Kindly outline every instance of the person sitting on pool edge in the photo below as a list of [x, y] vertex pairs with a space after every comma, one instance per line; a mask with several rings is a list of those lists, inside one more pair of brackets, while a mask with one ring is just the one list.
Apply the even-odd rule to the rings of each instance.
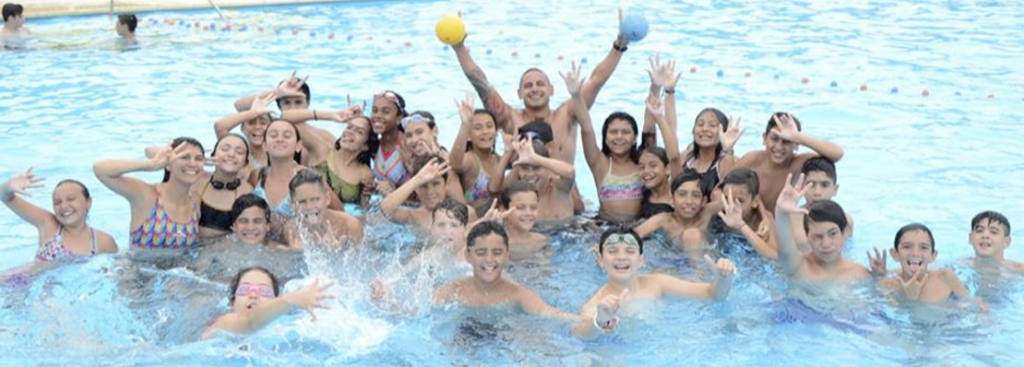
[[4, 24], [0, 33], [0, 46], [8, 48], [19, 48], [24, 47], [24, 37], [31, 35], [30, 29], [24, 26], [25, 19], [23, 13], [24, 8], [21, 4], [7, 3], [3, 5], [2, 14]]
[[[720, 174], [724, 177], [731, 169], [744, 167], [749, 168], [758, 173], [761, 186], [761, 195], [764, 203], [769, 212], [775, 212], [775, 205], [780, 193], [787, 183], [782, 181], [787, 174], [791, 175], [799, 172], [805, 161], [820, 155], [838, 163], [844, 153], [842, 148], [836, 144], [821, 140], [801, 132], [801, 124], [799, 120], [787, 113], [777, 112], [772, 115], [763, 134], [763, 141], [766, 149], [749, 152], [737, 161], [733, 167], [727, 167], [727, 162], [723, 162]], [[812, 149], [815, 153], [794, 154], [799, 145], [804, 145]]]
[[630, 227], [617, 226], [607, 230], [603, 233], [599, 242], [598, 264], [607, 274], [607, 282], [580, 308], [581, 319], [573, 326], [572, 333], [577, 336], [588, 338], [598, 335], [599, 331], [607, 332], [613, 330], [619, 321], [618, 313], [621, 307], [627, 314], [635, 310], [639, 300], [655, 300], [667, 296], [696, 299], [721, 301], [727, 297], [731, 289], [732, 277], [735, 272], [735, 267], [729, 259], [721, 258], [715, 263], [709, 255], [704, 255], [704, 260], [716, 279], [711, 283], [696, 283], [682, 280], [666, 274], [654, 274], [640, 275], [639, 271], [644, 266], [643, 241]]
[[131, 13], [123, 13], [118, 16], [118, 20], [115, 26], [115, 31], [121, 38], [121, 46], [128, 47], [135, 46], [137, 42], [135, 31], [137, 27], [137, 17]]
[[280, 285], [277, 278], [268, 270], [261, 267], [251, 267], [240, 270], [230, 283], [228, 302], [232, 311], [219, 317], [203, 331], [201, 339], [206, 340], [214, 336], [217, 330], [222, 330], [234, 334], [252, 334], [289, 311], [300, 308], [306, 310], [316, 321], [315, 308], [329, 308], [322, 302], [336, 297], [324, 292], [333, 286], [335, 282], [329, 282], [323, 285], [317, 280], [300, 290], [280, 296]]
[[[810, 282], [843, 281], [853, 282], [867, 279], [871, 276], [866, 268], [843, 257], [844, 237], [843, 233], [846, 228], [846, 216], [841, 206], [830, 200], [820, 200], [806, 208], [799, 207], [799, 200], [810, 190], [810, 185], [804, 185], [804, 175], [800, 175], [795, 183], [791, 183], [792, 173], [785, 178], [785, 185], [777, 200], [775, 211], [775, 227], [778, 238], [778, 255], [783, 274], [793, 282], [798, 281]], [[804, 214], [803, 227], [808, 236], [808, 241], [811, 251], [807, 253], [800, 251], [792, 234], [791, 222], [797, 214]]]

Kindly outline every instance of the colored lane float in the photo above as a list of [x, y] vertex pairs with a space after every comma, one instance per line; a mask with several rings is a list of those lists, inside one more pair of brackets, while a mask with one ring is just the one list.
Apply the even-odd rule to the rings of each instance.
[[[297, 37], [300, 33], [308, 34], [310, 38], [324, 37], [328, 40], [334, 40], [339, 37], [334, 31], [319, 29], [306, 29], [291, 27], [279, 27], [263, 24], [218, 23], [212, 22], [208, 24], [198, 20], [170, 18], [166, 19], [146, 18], [151, 25], [174, 26], [211, 32], [246, 32], [253, 30], [261, 34], [269, 31], [274, 35], [290, 34]], [[443, 45], [441, 49], [446, 51], [466, 36], [466, 25], [459, 15], [450, 14], [439, 19], [435, 25], [435, 35]], [[645, 38], [649, 31], [649, 23], [641, 13], [629, 12], [624, 15], [620, 24], [620, 33], [631, 42], [638, 42]], [[725, 78], [729, 75], [741, 75], [745, 78], [751, 78], [755, 75], [750, 71], [733, 74], [718, 68], [715, 72], [716, 78]], [[813, 85], [808, 76], [802, 76], [798, 82], [803, 85]], [[690, 74], [699, 74], [700, 67], [692, 64], [688, 69]], [[932, 94], [929, 88], [923, 88], [920, 93], [920, 97], [928, 97]], [[860, 83], [856, 89], [861, 92], [868, 92], [868, 84]], [[828, 83], [829, 88], [840, 88], [840, 81], [833, 80]], [[517, 59], [521, 53], [518, 49], [513, 49], [507, 54]], [[900, 87], [894, 86], [889, 89], [889, 94], [900, 94]], [[356, 39], [356, 35], [348, 34], [343, 38], [347, 43]], [[401, 44], [407, 48], [414, 47], [412, 41], [406, 40]], [[495, 49], [487, 49], [483, 52], [487, 55], [496, 55]], [[533, 53], [533, 58], [541, 60], [545, 56], [540, 53]], [[995, 93], [988, 93], [985, 98], [991, 100], [996, 98]], [[557, 55], [555, 59], [561, 62], [567, 58], [563, 55]], [[588, 59], [584, 57], [579, 59], [580, 64], [587, 64]], [[783, 80], [782, 76], [776, 73], [772, 79]], [[952, 94], [957, 97], [962, 97], [963, 93], [956, 91]], [[372, 41], [374, 36], [366, 36], [366, 41]], [[385, 43], [391, 43], [391, 39], [386, 39]], [[140, 16], [139, 21], [143, 21]]]

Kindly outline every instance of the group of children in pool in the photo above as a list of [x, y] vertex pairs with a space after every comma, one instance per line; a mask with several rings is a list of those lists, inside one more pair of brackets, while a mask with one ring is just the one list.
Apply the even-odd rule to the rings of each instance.
[[[379, 209], [391, 220], [421, 229], [434, 240], [408, 266], [444, 270], [469, 265], [473, 274], [438, 287], [433, 294], [434, 303], [456, 303], [471, 307], [513, 304], [530, 313], [571, 320], [575, 335], [590, 336], [612, 329], [636, 301], [667, 296], [720, 300], [728, 295], [735, 266], [725, 257], [716, 261], [705, 251], [713, 232], [734, 232], [744, 237], [748, 252], [776, 261], [794, 286], [876, 279], [880, 287], [896, 289], [903, 298], [924, 303], [944, 302], [951, 297], [970, 298], [953, 271], [928, 269], [937, 254], [929, 228], [910, 223], [899, 231], [889, 253], [902, 269], [890, 274], [885, 253], [868, 254], [871, 270], [844, 258], [844, 241], [853, 234], [853, 220], [833, 199], [838, 189], [835, 162], [844, 156], [841, 147], [803, 133], [800, 121], [786, 112], [772, 114], [762, 136], [765, 148], [735, 159], [733, 148], [742, 134], [740, 122], [711, 107], [699, 112], [692, 128], [693, 142], [679, 151], [674, 92], [680, 76], [672, 62], [651, 59], [651, 84], [642, 128], [628, 112], [614, 112], [603, 121], [601, 148], [588, 110], [629, 46], [621, 34], [588, 79], [581, 77], [579, 66], [561, 74], [571, 98], [552, 109], [553, 84], [542, 70], [528, 69], [521, 77], [517, 93], [525, 107], [514, 108], [492, 87], [462, 41], [451, 48], [485, 109], [475, 109], [472, 96], [456, 102], [462, 124], [450, 151], [437, 142], [439, 125], [428, 111], [408, 111], [404, 97], [390, 90], [375, 94], [369, 117], [358, 104], [334, 111], [309, 109], [310, 86], [293, 73], [275, 88], [237, 99], [235, 113], [214, 122], [217, 139], [208, 161], [201, 142], [183, 136], [166, 145], [146, 148], [146, 160], [103, 160], [94, 165], [95, 176], [108, 188], [127, 199], [131, 206], [130, 247], [135, 251], [175, 251], [195, 248], [201, 240], [225, 239], [239, 243], [297, 249], [310, 245], [346, 248], [362, 241], [365, 220], [344, 212], [344, 204], [371, 206], [370, 196], [380, 195]], [[573, 165], [578, 134], [595, 183], [600, 206], [595, 223], [607, 227], [596, 246], [598, 263], [609, 278], [577, 314], [557, 310], [529, 289], [501, 277], [506, 264], [550, 251], [547, 236], [532, 230], [538, 225], [554, 228], [566, 226], [583, 210]], [[43, 184], [29, 169], [0, 186], [0, 200], [39, 231], [38, 264], [53, 264], [91, 254], [117, 252], [113, 237], [85, 223], [92, 202], [85, 185], [70, 179], [56, 184], [51, 213], [18, 197]], [[240, 270], [231, 285], [232, 312], [213, 322], [203, 338], [218, 330], [243, 333], [255, 330], [292, 308], [322, 308], [330, 284], [315, 283], [284, 296], [274, 275], [259, 267]], [[657, 231], [692, 258], [703, 258], [714, 277], [713, 283], [693, 283], [663, 274], [642, 275], [644, 239]], [[972, 219], [970, 241], [976, 252], [974, 266], [1024, 271], [1024, 265], [1002, 258], [1011, 238], [1009, 219], [989, 210]], [[371, 299], [382, 306], [392, 304], [388, 283], [373, 282]], [[164, 180], [153, 185], [125, 175], [132, 172], [164, 170]], [[346, 124], [340, 138], [309, 123], [318, 119]], [[500, 155], [494, 147], [500, 130], [505, 149]], [[799, 145], [809, 147], [814, 153], [795, 154]], [[281, 113], [276, 116], [267, 106], [274, 100]], [[664, 147], [656, 145], [659, 129]]]

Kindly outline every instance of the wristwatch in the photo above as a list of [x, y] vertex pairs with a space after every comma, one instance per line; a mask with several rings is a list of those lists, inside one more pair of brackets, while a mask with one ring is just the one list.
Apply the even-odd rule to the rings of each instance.
[[613, 49], [614, 49], [620, 52], [626, 52], [628, 48], [627, 46], [620, 46], [615, 42], [613, 42]]

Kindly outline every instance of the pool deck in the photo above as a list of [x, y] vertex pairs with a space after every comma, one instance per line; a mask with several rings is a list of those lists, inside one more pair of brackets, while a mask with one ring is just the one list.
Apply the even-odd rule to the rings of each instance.
[[[96, 14], [103, 14], [111, 11], [111, 0], [8, 0], [4, 2], [14, 2], [21, 3], [25, 9], [24, 13], [27, 19], [35, 18], [73, 15]], [[113, 12], [136, 12], [160, 10], [177, 10], [211, 8], [210, 0], [114, 0]], [[327, 2], [336, 2], [340, 0], [212, 0], [222, 9], [227, 8], [249, 6], [320, 3]]]

